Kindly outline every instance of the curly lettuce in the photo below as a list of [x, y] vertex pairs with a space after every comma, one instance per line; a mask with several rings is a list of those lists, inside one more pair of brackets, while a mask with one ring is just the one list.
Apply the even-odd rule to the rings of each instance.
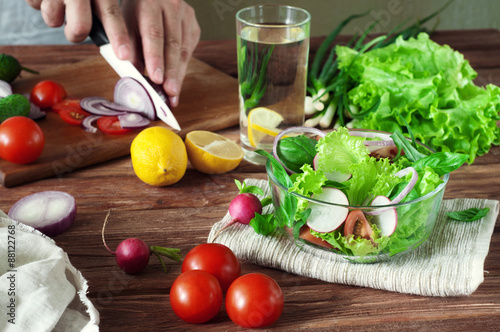
[[463, 153], [469, 156], [468, 162], [473, 163], [476, 157], [487, 153], [492, 145], [500, 145], [500, 129], [496, 123], [500, 118], [500, 87], [490, 84], [483, 88], [475, 85], [473, 81], [478, 75], [462, 54], [452, 49], [447, 45], [440, 45], [432, 41], [427, 33], [420, 33], [417, 37], [404, 40], [401, 36], [391, 45], [366, 52], [360, 53], [346, 46], [338, 46], [336, 50], [339, 68], [348, 68], [348, 74], [352, 84], [347, 96], [349, 104], [361, 112], [372, 109], [361, 117], [357, 117], [351, 123], [354, 128], [367, 128], [391, 132], [405, 129], [405, 124], [401, 117], [408, 123], [417, 139], [438, 151]]

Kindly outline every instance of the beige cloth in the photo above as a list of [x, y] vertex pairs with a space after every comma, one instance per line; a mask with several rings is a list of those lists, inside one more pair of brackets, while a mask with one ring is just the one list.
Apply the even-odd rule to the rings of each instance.
[[[468, 295], [474, 292], [484, 279], [484, 262], [487, 255], [494, 227], [499, 211], [499, 201], [479, 199], [454, 199], [443, 201], [434, 231], [426, 242], [411, 252], [381, 263], [369, 264], [353, 264], [338, 256], [320, 249], [302, 247], [302, 249], [281, 232], [277, 231], [268, 237], [256, 234], [250, 226], [239, 224], [232, 225], [220, 233], [214, 241], [230, 247], [239, 258], [264, 266], [279, 269], [288, 272], [329, 282], [368, 287], [390, 291], [428, 296], [453, 296]], [[446, 216], [445, 212], [462, 210], [472, 207], [489, 207], [490, 211], [487, 216], [480, 220], [472, 222], [454, 222]], [[224, 218], [212, 227], [207, 242], [214, 242], [213, 236], [232, 219], [227, 213]], [[269, 196], [269, 188], [267, 181], [250, 179], [245, 181], [249, 185], [258, 185]], [[270, 205], [264, 213], [273, 212]]]
[[[99, 313], [87, 297], [87, 283], [79, 271], [72, 266], [66, 253], [49, 238], [29, 226], [16, 223], [0, 210], [0, 316], [0, 331], [35, 331], [39, 332], [50, 331], [62, 331], [66, 332], [77, 331], [93, 332], [98, 331]], [[11, 304], [14, 300], [15, 308]]]

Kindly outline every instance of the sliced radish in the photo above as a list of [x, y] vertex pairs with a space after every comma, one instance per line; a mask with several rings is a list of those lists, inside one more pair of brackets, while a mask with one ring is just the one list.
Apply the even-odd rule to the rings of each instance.
[[10, 209], [8, 214], [10, 218], [14, 220], [30, 226], [51, 237], [60, 234], [68, 229], [75, 219], [76, 213], [76, 203], [74, 197], [67, 193], [59, 191], [44, 191], [26, 196], [15, 203]]
[[[381, 235], [386, 236], [392, 235], [396, 228], [398, 219], [397, 214], [396, 208], [392, 207], [385, 207], [380, 209], [380, 211], [372, 211], [373, 217], [372, 222], [377, 225], [381, 232]], [[384, 206], [392, 204], [389, 198], [385, 196], [377, 196], [372, 200], [371, 206]]]
[[[321, 204], [312, 202], [308, 205], [311, 209], [311, 213], [307, 221], [308, 226], [315, 231], [324, 233], [333, 231], [343, 224], [348, 214], [348, 207], [326, 204]], [[321, 201], [342, 205], [348, 205], [349, 203], [347, 197], [341, 190], [334, 188], [323, 188], [323, 193], [314, 195], [310, 198]]]
[[[352, 175], [348, 173], [343, 173], [339, 171], [335, 171], [331, 172], [325, 172], [325, 176], [328, 180], [338, 182], [342, 182], [346, 181], [350, 179]], [[316, 170], [318, 165], [319, 156], [317, 153], [315, 157], [313, 160], [313, 169]]]

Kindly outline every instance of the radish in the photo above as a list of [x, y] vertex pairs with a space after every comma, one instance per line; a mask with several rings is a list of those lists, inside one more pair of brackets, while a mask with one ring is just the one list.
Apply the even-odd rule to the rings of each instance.
[[167, 272], [166, 267], [160, 256], [165, 256], [175, 261], [181, 261], [182, 257], [179, 253], [181, 249], [168, 248], [153, 246], [149, 246], [143, 241], [137, 238], [129, 238], [121, 242], [117, 247], [116, 251], [112, 251], [106, 244], [104, 233], [110, 212], [109, 210], [102, 228], [102, 240], [106, 249], [115, 256], [116, 262], [121, 269], [128, 274], [136, 274], [144, 270], [147, 266], [149, 262], [149, 258], [151, 254], [155, 254], [158, 258], [165, 272]]
[[[388, 207], [386, 208], [381, 208], [371, 212], [374, 215], [372, 221], [380, 230], [382, 236], [388, 236], [392, 235], [396, 228], [398, 218], [396, 209], [393, 207]], [[392, 203], [388, 197], [384, 196], [377, 196], [372, 200], [371, 206], [380, 206], [389, 205]]]
[[254, 218], [256, 214], [261, 214], [263, 208], [262, 203], [257, 196], [253, 194], [248, 192], [244, 192], [237, 195], [231, 202], [229, 206], [229, 213], [233, 219], [229, 223], [222, 228], [214, 235], [213, 239], [215, 239], [223, 230], [237, 222], [243, 224], [248, 225], [253, 218]]
[[336, 188], [324, 187], [322, 193], [311, 196], [311, 198], [330, 203], [339, 204], [339, 205], [335, 205], [315, 203], [311, 202], [309, 206], [311, 209], [311, 213], [307, 221], [308, 226], [315, 231], [324, 233], [333, 231], [343, 224], [348, 214], [348, 208], [340, 205], [347, 205], [349, 204], [347, 197], [342, 191]]

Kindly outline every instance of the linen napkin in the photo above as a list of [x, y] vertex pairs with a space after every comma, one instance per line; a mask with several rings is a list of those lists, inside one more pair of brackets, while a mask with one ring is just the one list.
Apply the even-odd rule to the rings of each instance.
[[88, 286], [86, 281], [78, 270], [72, 266], [67, 255], [53, 240], [34, 229], [30, 227], [12, 220], [0, 210], [0, 313], [3, 317], [0, 321], [0, 331], [35, 331], [39, 332], [50, 331], [82, 331], [89, 332], [98, 331], [99, 314], [86, 295]]
[[[443, 200], [434, 230], [426, 242], [414, 250], [385, 262], [370, 264], [354, 264], [332, 253], [307, 246], [298, 246], [279, 230], [268, 236], [255, 233], [252, 227], [236, 223], [219, 233], [214, 241], [214, 234], [232, 220], [228, 212], [221, 221], [214, 224], [206, 242], [216, 242], [228, 246], [239, 258], [264, 266], [307, 277], [319, 279], [328, 282], [367, 287], [397, 292], [427, 296], [459, 296], [472, 294], [484, 280], [484, 262], [488, 252], [492, 234], [499, 211], [499, 201], [480, 199], [452, 199]], [[444, 213], [472, 208], [490, 207], [490, 212], [483, 219], [472, 222], [460, 222], [452, 220]], [[269, 186], [266, 180], [246, 179], [245, 184], [258, 186], [264, 190], [265, 196], [269, 195]], [[266, 207], [264, 213], [272, 213], [272, 205]]]

